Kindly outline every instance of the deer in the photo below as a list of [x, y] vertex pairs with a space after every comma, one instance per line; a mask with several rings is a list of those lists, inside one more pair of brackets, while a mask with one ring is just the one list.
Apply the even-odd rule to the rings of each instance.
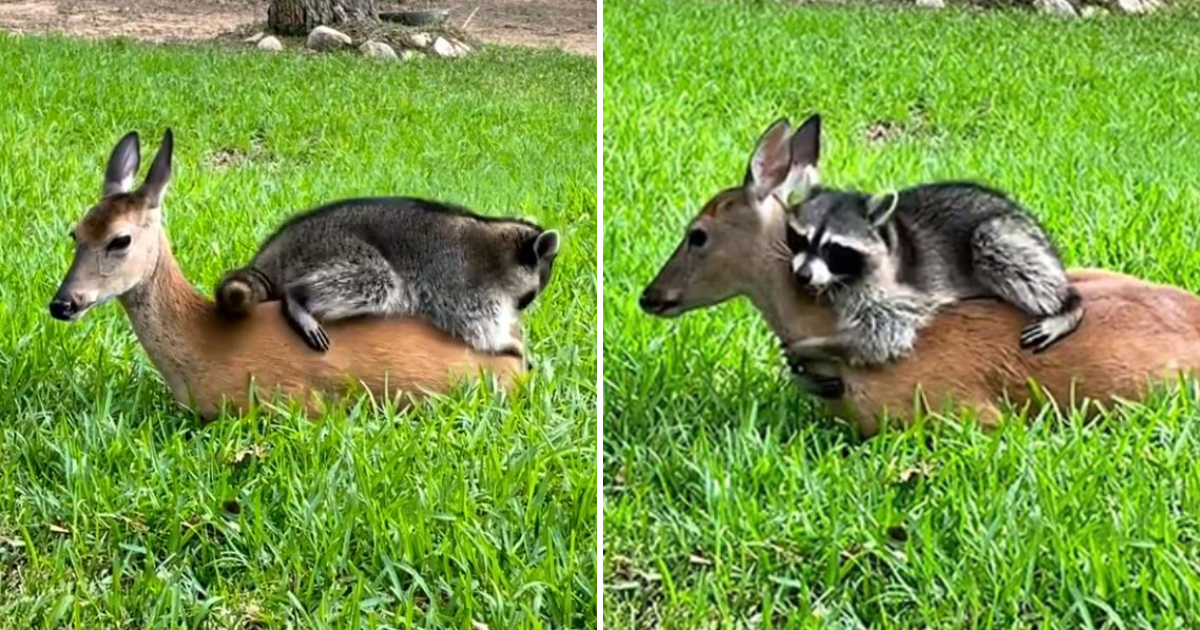
[[[919, 416], [936, 416], [942, 411], [972, 415], [984, 430], [995, 430], [1002, 420], [1004, 403], [1034, 415], [1051, 405], [1060, 410], [1078, 410], [1093, 419], [1119, 400], [1141, 400], [1154, 388], [1194, 373], [1200, 366], [1200, 299], [1184, 290], [1100, 269], [1068, 269], [1068, 278], [1080, 293], [1089, 313], [1075, 333], [1044, 353], [1030, 353], [1014, 342], [1027, 319], [1014, 307], [994, 299], [960, 300], [942, 308], [919, 337], [910, 358], [877, 367], [838, 366], [842, 389], [824, 401], [828, 411], [854, 425], [863, 437], [875, 436], [886, 421], [909, 427]], [[762, 135], [750, 159], [742, 184], [716, 192], [687, 224], [683, 239], [639, 297], [640, 308], [649, 315], [667, 319], [743, 297], [750, 301], [782, 344], [836, 332], [834, 312], [795, 283], [786, 240], [786, 201], [798, 186], [819, 181], [815, 160], [794, 162], [789, 147], [791, 125], [781, 118]]]
[[226, 411], [247, 412], [253, 396], [267, 394], [299, 404], [307, 416], [316, 417], [328, 411], [330, 401], [363, 387], [375, 397], [406, 405], [478, 377], [492, 377], [503, 390], [512, 391], [528, 368], [523, 356], [479, 354], [420, 318], [372, 317], [330, 323], [327, 333], [338, 342], [325, 354], [311, 350], [292, 332], [277, 303], [262, 303], [247, 317], [232, 320], [220, 314], [215, 305], [189, 283], [173, 253], [163, 222], [163, 199], [172, 174], [173, 132], [167, 129], [141, 186], [132, 188], [141, 160], [139, 135], [132, 131], [120, 139], [108, 159], [100, 202], [90, 208], [69, 233], [74, 242], [74, 260], [48, 306], [52, 318], [72, 323], [92, 308], [114, 299], [121, 302], [137, 338], [178, 404], [194, 411], [207, 423]]

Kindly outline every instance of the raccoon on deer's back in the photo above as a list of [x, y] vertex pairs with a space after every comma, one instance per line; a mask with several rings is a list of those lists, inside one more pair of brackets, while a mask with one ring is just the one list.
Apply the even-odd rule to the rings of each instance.
[[521, 355], [523, 348], [512, 332], [518, 316], [548, 284], [559, 246], [558, 233], [521, 219], [484, 217], [457, 206], [414, 198], [349, 199], [322, 206], [288, 220], [265, 242], [248, 266], [229, 272], [216, 288], [216, 301], [223, 312], [235, 316], [246, 313], [256, 302], [280, 299], [286, 318], [312, 348], [324, 351], [330, 344], [321, 322], [359, 316], [390, 315], [421, 316], [480, 351]]
[[[840, 333], [832, 337], [803, 340], [787, 348], [792, 361], [834, 356], [859, 364], [878, 364], [901, 358], [911, 350], [917, 334], [943, 303], [975, 297], [999, 297], [1037, 319], [1021, 332], [1020, 346], [1042, 352], [1077, 328], [1084, 311], [1078, 291], [1069, 284], [1056, 248], [1032, 215], [1005, 194], [973, 182], [941, 182], [878, 195], [812, 186], [789, 211], [786, 242], [793, 255], [792, 266], [797, 282], [826, 297], [839, 316]], [[793, 138], [795, 142], [818, 143], [820, 119], [813, 115]], [[812, 156], [814, 170], [817, 147], [793, 147], [793, 154]]]

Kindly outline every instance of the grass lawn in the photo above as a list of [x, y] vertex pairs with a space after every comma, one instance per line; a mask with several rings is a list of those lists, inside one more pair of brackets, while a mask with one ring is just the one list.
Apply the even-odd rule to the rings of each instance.
[[[463, 61], [376, 65], [349, 54], [321, 57], [0, 36], [3, 77], [0, 98], [0, 353], [0, 628], [325, 628], [402, 627], [583, 628], [595, 625], [596, 587], [596, 278], [596, 73], [594, 60], [557, 53], [492, 48]], [[529, 215], [564, 234], [553, 283], [528, 314], [526, 332], [539, 369], [528, 390], [509, 399], [475, 386], [407, 413], [374, 412], [362, 403], [316, 424], [282, 411], [225, 419], [203, 428], [174, 402], [139, 346], [119, 305], [107, 304], [70, 326], [50, 319], [46, 307], [72, 256], [67, 231], [99, 197], [105, 159], [117, 139], [131, 128], [142, 132], [145, 168], [167, 125], [175, 130], [175, 176], [165, 204], [167, 228], [184, 271], [205, 294], [226, 269], [242, 264], [283, 217], [323, 201], [359, 195], [400, 194], [451, 200], [490, 214]]]
[[605, 623], [610, 628], [970, 628], [1191, 628], [1200, 615], [1200, 403], [1191, 383], [1119, 412], [1099, 426], [1085, 427], [1076, 419], [1013, 422], [991, 437], [970, 426], [923, 426], [862, 442], [844, 425], [816, 414], [788, 382], [776, 344], [749, 304], [741, 301], [667, 322], [642, 315], [635, 298], [680, 241], [685, 223], [716, 190], [739, 183], [757, 135], [776, 117], [824, 114], [823, 176], [830, 184], [880, 190], [943, 178], [979, 178], [1012, 192], [1045, 221], [1072, 266], [1101, 266], [1200, 291], [1200, 40], [1195, 5], [1151, 18], [1065, 22], [1027, 14], [850, 7], [796, 8], [781, 4], [636, 1], [606, 4], [604, 25], [605, 375], [604, 449]]

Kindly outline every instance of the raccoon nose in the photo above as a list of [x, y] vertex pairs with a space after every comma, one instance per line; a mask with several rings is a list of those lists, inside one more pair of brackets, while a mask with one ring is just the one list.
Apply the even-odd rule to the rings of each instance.
[[808, 286], [812, 281], [812, 272], [810, 267], [806, 266], [802, 266], [794, 272], [794, 276], [801, 285]]

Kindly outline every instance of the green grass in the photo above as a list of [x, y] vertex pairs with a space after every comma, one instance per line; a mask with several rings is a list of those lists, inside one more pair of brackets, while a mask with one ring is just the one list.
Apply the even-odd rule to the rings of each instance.
[[[1191, 628], [1200, 617], [1200, 408], [1193, 385], [1166, 392], [1091, 427], [1047, 418], [987, 436], [972, 426], [916, 426], [863, 442], [847, 426], [816, 414], [785, 378], [776, 344], [747, 303], [734, 303], [667, 322], [642, 315], [635, 297], [677, 245], [686, 222], [716, 190], [738, 183], [757, 135], [778, 115], [824, 114], [823, 176], [828, 183], [878, 190], [943, 178], [981, 178], [1012, 192], [1044, 220], [1072, 265], [1097, 265], [1200, 291], [1200, 38], [1194, 6], [1154, 18], [1066, 22], [1020, 13], [931, 12], [881, 8], [799, 8], [777, 5], [636, 0], [605, 5], [604, 463], [605, 619], [607, 627], [1004, 628]], [[867, 130], [879, 121], [890, 121], [901, 133], [883, 144], [867, 140]]]
[[[596, 138], [595, 61], [563, 54], [491, 48], [461, 62], [368, 63], [354, 56], [273, 56], [217, 50], [0, 36], [4, 72], [0, 106], [0, 368], [0, 628], [324, 628], [403, 627], [594, 628], [596, 601]], [[166, 202], [167, 227], [184, 271], [207, 294], [225, 269], [240, 265], [283, 217], [324, 201], [358, 195], [397, 194], [448, 199], [491, 214], [531, 215], [565, 236], [554, 280], [529, 313], [526, 332], [539, 369], [528, 390], [507, 398], [477, 386], [400, 414], [359, 405], [314, 423], [283, 411], [221, 420], [205, 428], [174, 404], [116, 304], [106, 305], [69, 327], [50, 318], [45, 307], [68, 266], [72, 248], [66, 232], [99, 197], [104, 159], [123, 132], [138, 129], [150, 153], [167, 125], [176, 130], [175, 177]]]

